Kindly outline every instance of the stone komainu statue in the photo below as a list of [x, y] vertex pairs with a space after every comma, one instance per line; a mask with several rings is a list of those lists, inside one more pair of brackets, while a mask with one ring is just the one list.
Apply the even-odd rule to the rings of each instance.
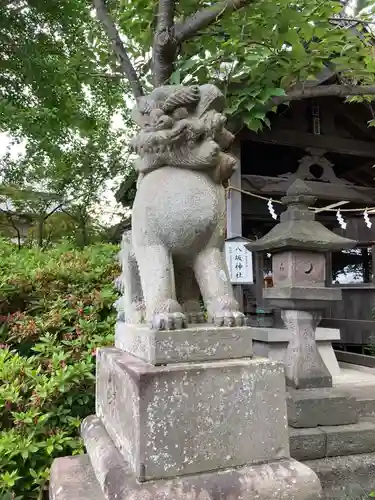
[[155, 329], [170, 329], [184, 327], [190, 322], [201, 322], [203, 318], [199, 303], [200, 291], [205, 302], [209, 319], [217, 325], [243, 325], [244, 318], [234, 297], [223, 254], [225, 235], [225, 191], [223, 185], [233, 173], [235, 166], [235, 159], [223, 151], [229, 149], [234, 137], [225, 127], [226, 120], [222, 112], [224, 99], [220, 91], [213, 85], [197, 86], [166, 86], [155, 89], [152, 93], [138, 101], [137, 107], [133, 111], [133, 118], [142, 129], [132, 141], [132, 147], [139, 157], [135, 165], [138, 172], [137, 192], [132, 211], [132, 231], [124, 234], [120, 254], [122, 273], [117, 282], [122, 295], [117, 304], [119, 319], [132, 324], [145, 322]]

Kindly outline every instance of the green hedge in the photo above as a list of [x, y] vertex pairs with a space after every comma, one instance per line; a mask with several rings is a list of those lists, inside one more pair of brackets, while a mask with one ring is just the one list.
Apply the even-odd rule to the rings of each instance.
[[115, 257], [118, 247], [106, 244], [98, 244], [78, 251], [65, 243], [45, 252], [38, 249], [23, 249], [19, 251], [12, 245], [0, 239], [0, 460], [0, 498], [41, 499], [48, 482], [50, 464], [55, 457], [80, 453], [84, 450], [79, 435], [80, 421], [94, 411], [95, 359], [96, 347], [113, 343], [115, 315], [112, 305], [117, 297], [112, 282], [119, 272]]

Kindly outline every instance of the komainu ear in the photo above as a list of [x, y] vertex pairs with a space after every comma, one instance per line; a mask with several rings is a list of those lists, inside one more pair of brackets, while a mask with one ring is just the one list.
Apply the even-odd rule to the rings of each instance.
[[222, 112], [225, 105], [225, 101], [224, 96], [220, 90], [215, 86], [211, 84], [206, 84], [199, 87], [200, 93], [200, 99], [195, 114], [197, 117], [201, 117], [206, 111], [213, 109], [218, 112]]
[[175, 110], [182, 107], [195, 109], [199, 102], [201, 97], [200, 94], [200, 90], [199, 86], [196, 85], [192, 86], [184, 86], [178, 87], [167, 97], [165, 101], [161, 107], [166, 114], [171, 114]]

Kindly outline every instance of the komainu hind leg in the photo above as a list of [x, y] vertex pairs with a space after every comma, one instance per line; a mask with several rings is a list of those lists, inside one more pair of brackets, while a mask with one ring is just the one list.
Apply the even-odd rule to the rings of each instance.
[[196, 324], [206, 322], [205, 314], [201, 307], [200, 298], [200, 290], [195, 277], [192, 267], [187, 266], [175, 261], [175, 273], [176, 293], [178, 302], [180, 303], [189, 323]]
[[119, 259], [122, 270], [121, 274], [116, 281], [116, 286], [121, 296], [116, 302], [116, 308], [118, 312], [118, 321], [123, 321], [129, 324], [138, 324], [144, 322], [145, 312], [145, 307], [141, 283], [137, 264], [131, 243], [131, 233], [129, 232], [123, 235], [121, 246], [121, 250], [119, 254]]

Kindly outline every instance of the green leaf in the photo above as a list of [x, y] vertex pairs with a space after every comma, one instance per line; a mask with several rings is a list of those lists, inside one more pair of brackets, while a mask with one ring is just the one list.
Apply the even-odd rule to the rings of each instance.
[[177, 85], [181, 83], [181, 74], [180, 70], [177, 70], [173, 72], [170, 78], [170, 83], [173, 85]]
[[265, 116], [262, 119], [262, 120], [266, 125], [269, 128], [271, 128], [271, 123], [269, 119]]
[[255, 119], [264, 120], [265, 116], [265, 111], [258, 111], [256, 112], [251, 115], [253, 119]]
[[271, 88], [267, 90], [268, 94], [273, 97], [278, 96], [282, 96], [286, 95], [286, 93], [284, 89], [280, 88]]
[[251, 130], [255, 132], [257, 132], [262, 129], [262, 122], [260, 119], [252, 118], [254, 117], [249, 117], [245, 122], [247, 127]]
[[249, 103], [245, 103], [244, 108], [248, 111], [250, 112], [255, 108], [256, 104], [255, 102], [247, 102]]

